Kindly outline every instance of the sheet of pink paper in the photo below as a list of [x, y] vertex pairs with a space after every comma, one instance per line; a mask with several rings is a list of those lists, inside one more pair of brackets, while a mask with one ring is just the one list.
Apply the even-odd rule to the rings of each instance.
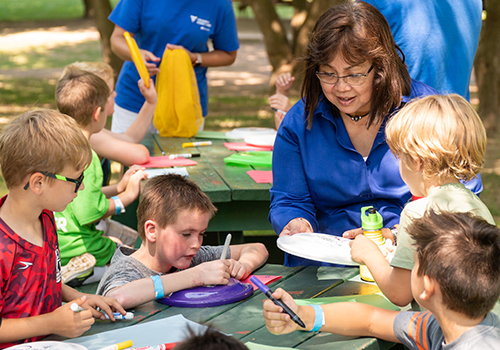
[[146, 168], [161, 168], [179, 166], [189, 166], [196, 165], [197, 162], [190, 159], [182, 158], [173, 159], [169, 159], [168, 156], [156, 156], [154, 157], [150, 157], [149, 162], [140, 165]]
[[251, 171], [247, 171], [247, 173], [252, 179], [258, 183], [271, 183], [273, 182], [272, 171], [250, 170]]
[[[282, 276], [264, 275], [255, 275], [257, 278], [259, 280], [266, 285], [267, 285], [282, 278]], [[254, 291], [258, 289], [258, 287], [253, 284], [250, 280], [250, 277], [254, 276], [252, 275], [251, 275], [246, 278], [247, 279], [241, 280], [241, 282], [248, 283], [252, 284], [253, 288]]]
[[228, 142], [224, 143], [224, 146], [230, 150], [241, 151], [272, 151], [274, 147], [270, 146], [256, 146], [243, 142], [240, 143], [236, 142]]

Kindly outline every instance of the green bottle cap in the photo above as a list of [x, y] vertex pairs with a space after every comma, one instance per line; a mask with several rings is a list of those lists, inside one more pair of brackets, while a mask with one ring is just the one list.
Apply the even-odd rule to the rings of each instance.
[[369, 206], [361, 208], [361, 217], [362, 229], [365, 230], [379, 230], [383, 228], [383, 220], [382, 216], [378, 213], [377, 209], [372, 206]]

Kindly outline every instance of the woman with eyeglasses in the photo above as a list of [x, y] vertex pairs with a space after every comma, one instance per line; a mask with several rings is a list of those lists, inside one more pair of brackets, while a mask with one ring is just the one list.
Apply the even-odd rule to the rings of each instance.
[[[304, 232], [316, 232], [342, 236], [344, 232], [361, 227], [361, 207], [372, 205], [377, 208], [384, 221], [384, 227], [389, 228], [398, 223], [401, 210], [412, 195], [400, 177], [398, 161], [385, 142], [385, 125], [391, 114], [415, 97], [439, 93], [432, 88], [412, 79], [394, 41], [388, 24], [382, 14], [370, 4], [360, 1], [353, 3], [349, 2], [329, 9], [319, 18], [311, 35], [305, 58], [305, 75], [301, 90], [301, 100], [291, 108], [281, 125], [275, 142], [273, 156], [273, 186], [271, 190], [271, 205], [269, 217], [275, 231], [281, 236]], [[285, 266], [307, 265], [329, 265], [324, 263], [285, 254]], [[476, 193], [482, 189], [480, 181], [476, 181], [472, 186]]]

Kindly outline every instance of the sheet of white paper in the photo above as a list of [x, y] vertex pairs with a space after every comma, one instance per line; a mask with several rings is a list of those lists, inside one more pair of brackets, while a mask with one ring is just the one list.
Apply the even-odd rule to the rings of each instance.
[[181, 167], [177, 168], [160, 168], [154, 169], [150, 168], [143, 171], [147, 173], [149, 178], [150, 178], [161, 175], [170, 174], [178, 174], [187, 177], [189, 177], [189, 173], [188, 173], [186, 168], [184, 167]]
[[141, 323], [97, 334], [67, 340], [66, 342], [81, 344], [91, 350], [97, 350], [109, 345], [115, 344], [132, 339], [134, 348], [138, 347], [153, 346], [165, 343], [179, 342], [184, 340], [187, 334], [188, 324], [191, 329], [197, 333], [201, 332], [207, 327], [189, 320], [182, 315], [177, 315], [154, 321]]

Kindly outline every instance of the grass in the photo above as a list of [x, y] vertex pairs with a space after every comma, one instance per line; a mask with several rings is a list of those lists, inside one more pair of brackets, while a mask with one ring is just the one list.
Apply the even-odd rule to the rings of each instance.
[[[81, 18], [84, 13], [84, 6], [82, 0], [5, 0], [0, 0], [0, 7], [3, 11], [0, 11], [0, 21], [25, 21], [48, 20]], [[118, 0], [111, 0], [112, 6], [115, 6]]]

